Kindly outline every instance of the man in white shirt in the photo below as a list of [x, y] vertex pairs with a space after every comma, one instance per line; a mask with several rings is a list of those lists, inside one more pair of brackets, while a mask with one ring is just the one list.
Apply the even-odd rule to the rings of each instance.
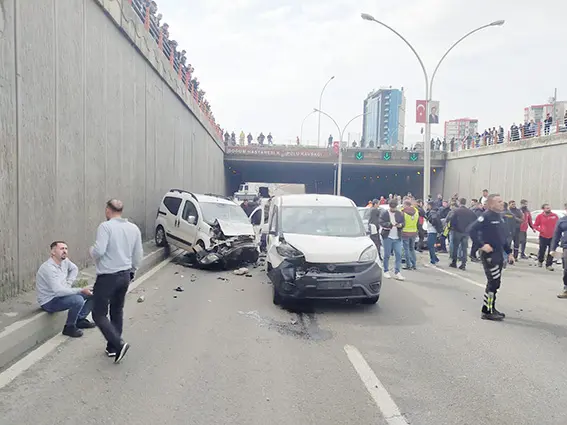
[[86, 329], [95, 327], [94, 323], [90, 322], [87, 318], [92, 309], [91, 290], [87, 288], [73, 288], [74, 284], [78, 275], [78, 267], [68, 259], [68, 245], [63, 241], [55, 241], [50, 245], [51, 255], [49, 259], [40, 266], [36, 275], [36, 289], [38, 302], [42, 309], [50, 313], [68, 311], [67, 320], [62, 333], [67, 336], [74, 337], [80, 337], [84, 334], [81, 329]]

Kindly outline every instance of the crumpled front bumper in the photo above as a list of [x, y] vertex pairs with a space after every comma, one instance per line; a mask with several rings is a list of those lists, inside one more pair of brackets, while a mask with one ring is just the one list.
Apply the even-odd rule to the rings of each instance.
[[222, 263], [226, 265], [231, 264], [254, 263], [258, 260], [259, 254], [257, 245], [253, 242], [246, 242], [242, 243], [233, 243], [229, 246], [218, 246], [210, 250], [203, 250], [197, 253], [197, 262], [202, 265], [208, 265]]
[[[329, 271], [322, 267], [307, 267], [303, 264], [296, 264], [285, 259], [278, 267], [272, 269], [268, 274], [270, 279], [281, 296], [286, 298], [297, 299], [358, 300], [376, 297], [380, 295], [382, 279], [382, 271], [378, 263], [354, 263], [337, 265], [337, 270]], [[346, 269], [343, 273], [340, 269]]]

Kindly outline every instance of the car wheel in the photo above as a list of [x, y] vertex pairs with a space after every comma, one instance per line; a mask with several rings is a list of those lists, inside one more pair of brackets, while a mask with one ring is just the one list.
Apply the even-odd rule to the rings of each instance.
[[372, 304], [376, 304], [378, 301], [380, 297], [379, 294], [378, 296], [370, 297], [362, 300], [362, 304], [368, 304], [368, 305]]
[[155, 240], [156, 246], [160, 247], [164, 247], [167, 245], [167, 241], [165, 232], [164, 228], [160, 225], [156, 228], [155, 235]]

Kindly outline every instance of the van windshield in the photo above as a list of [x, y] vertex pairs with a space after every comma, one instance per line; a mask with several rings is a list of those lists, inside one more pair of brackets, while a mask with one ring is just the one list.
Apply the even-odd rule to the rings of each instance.
[[291, 206], [282, 208], [282, 213], [281, 228], [283, 233], [293, 233], [297, 234], [342, 237], [355, 237], [364, 236], [366, 233], [359, 214], [355, 207], [303, 206], [292, 207]]
[[231, 222], [249, 223], [249, 220], [242, 208], [235, 204], [202, 202], [200, 204], [205, 221], [210, 224], [214, 223], [215, 219], [218, 219]]

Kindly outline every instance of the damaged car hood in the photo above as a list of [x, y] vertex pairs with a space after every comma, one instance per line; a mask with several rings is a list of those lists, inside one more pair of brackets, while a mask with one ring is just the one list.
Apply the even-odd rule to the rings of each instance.
[[253, 227], [251, 223], [247, 223], [228, 221], [216, 219], [224, 235], [227, 237], [246, 235], [254, 236], [255, 235]]
[[286, 241], [304, 254], [306, 261], [313, 263], [340, 263], [357, 262], [360, 256], [365, 249], [373, 245], [373, 243], [370, 238], [366, 236], [354, 237], [338, 237], [326, 236], [308, 235], [285, 233], [283, 236]]

